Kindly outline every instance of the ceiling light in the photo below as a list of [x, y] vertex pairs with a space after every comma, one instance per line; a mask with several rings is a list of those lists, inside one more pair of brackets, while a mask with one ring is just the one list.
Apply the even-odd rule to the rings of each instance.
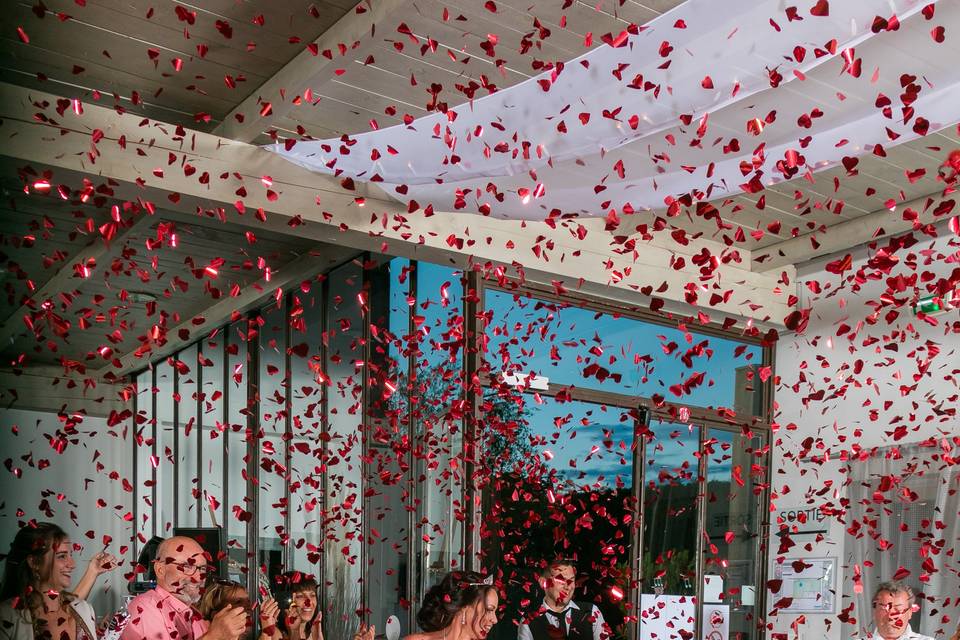
[[126, 302], [133, 304], [145, 304], [157, 301], [157, 297], [153, 294], [141, 291], [129, 291], [126, 295]]

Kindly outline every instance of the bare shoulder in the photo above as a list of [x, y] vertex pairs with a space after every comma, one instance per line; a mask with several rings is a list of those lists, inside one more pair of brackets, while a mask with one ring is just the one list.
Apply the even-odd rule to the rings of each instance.
[[404, 637], [402, 640], [433, 640], [433, 635], [426, 633], [415, 633]]

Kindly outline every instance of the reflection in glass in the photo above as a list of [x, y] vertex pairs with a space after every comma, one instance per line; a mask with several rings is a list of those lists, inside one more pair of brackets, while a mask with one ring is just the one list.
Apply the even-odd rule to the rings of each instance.
[[408, 480], [410, 439], [410, 414], [407, 396], [409, 365], [404, 339], [409, 333], [411, 306], [408, 301], [411, 277], [409, 260], [398, 258], [381, 264], [368, 274], [371, 279], [370, 296], [371, 319], [370, 376], [374, 381], [370, 387], [368, 412], [369, 434], [368, 445], [367, 504], [364, 515], [368, 557], [366, 582], [369, 586], [370, 621], [381, 630], [388, 615], [397, 615], [401, 624], [401, 636], [411, 632], [409, 611], [401, 601], [408, 598], [406, 585], [409, 568], [409, 515], [405, 507], [409, 500]]
[[200, 442], [202, 455], [201, 464], [201, 507], [200, 514], [201, 526], [208, 527], [224, 524], [224, 511], [223, 506], [225, 421], [224, 390], [224, 350], [225, 330], [221, 329], [214, 337], [208, 339], [200, 344], [199, 364], [201, 387], [199, 394], [200, 408], [199, 422], [201, 427]]
[[646, 434], [643, 489], [644, 525], [642, 565], [643, 572], [642, 593], [691, 596], [696, 591], [696, 543], [699, 464], [698, 460], [699, 428], [691, 425], [657, 422], [651, 424]]
[[227, 370], [227, 429], [225, 433], [226, 442], [227, 476], [225, 491], [227, 514], [225, 523], [228, 549], [228, 572], [230, 579], [246, 583], [247, 552], [248, 548], [246, 523], [250, 516], [250, 505], [247, 497], [250, 484], [247, 480], [246, 463], [248, 436], [248, 378], [249, 374], [247, 321], [238, 321], [227, 328], [226, 360]]
[[133, 547], [133, 558], [137, 558], [141, 547], [154, 535], [153, 503], [154, 491], [154, 460], [153, 455], [155, 424], [153, 412], [153, 372], [152, 368], [139, 373], [136, 379], [137, 389], [137, 413], [135, 419], [133, 436], [135, 445], [135, 465], [136, 473], [134, 493], [137, 520], [134, 524], [135, 540]]
[[156, 394], [157, 422], [156, 426], [158, 439], [156, 453], [156, 472], [157, 484], [155, 497], [158, 521], [155, 525], [155, 536], [168, 537], [172, 534], [175, 523], [174, 504], [176, 468], [174, 458], [174, 408], [176, 401], [174, 394], [174, 370], [171, 364], [174, 358], [167, 358], [156, 364]]
[[291, 293], [289, 302], [291, 406], [290, 478], [289, 487], [292, 556], [290, 568], [318, 576], [323, 540], [322, 523], [325, 506], [322, 481], [324, 457], [322, 440], [324, 407], [323, 398], [326, 379], [323, 372], [323, 311], [322, 284], [314, 279]]
[[495, 466], [484, 500], [484, 563], [505, 569], [509, 591], [505, 621], [497, 627], [496, 638], [516, 637], [515, 623], [523, 616], [532, 614], [541, 604], [542, 593], [537, 585], [539, 566], [557, 557], [575, 559], [579, 577], [576, 599], [597, 604], [605, 619], [617, 635], [624, 633], [625, 605], [623, 598], [629, 587], [628, 564], [636, 509], [633, 493], [633, 443], [639, 414], [634, 410], [522, 393], [507, 386], [485, 390], [480, 419], [485, 431], [486, 458]]
[[524, 377], [532, 373], [549, 379], [551, 383], [646, 397], [661, 396], [672, 402], [699, 406], [730, 407], [750, 415], [760, 415], [763, 379], [770, 373], [761, 366], [762, 350], [759, 346], [647, 322], [634, 318], [520, 296], [497, 290], [486, 290], [485, 307], [492, 319], [487, 329], [489, 344], [485, 357], [493, 373], [508, 373]]
[[730, 639], [735, 640], [752, 640], [758, 637], [755, 602], [758, 585], [759, 501], [760, 488], [754, 479], [765, 477], [763, 439], [761, 435], [747, 435], [711, 427], [704, 445], [707, 462], [707, 482], [704, 506], [706, 533], [709, 541], [704, 547], [704, 604], [718, 603], [730, 606]]
[[415, 534], [421, 545], [418, 560], [419, 586], [424, 590], [437, 583], [446, 572], [463, 565], [461, 556], [464, 518], [462, 463], [463, 337], [464, 333], [463, 288], [460, 272], [437, 265], [418, 263], [416, 274], [417, 295], [414, 322], [416, 327], [415, 378], [412, 383], [412, 395], [417, 403], [411, 411], [416, 422], [416, 439], [414, 444], [415, 474], [421, 509]]
[[194, 344], [179, 352], [175, 357], [173, 363], [176, 371], [177, 429], [178, 436], [176, 457], [177, 477], [176, 495], [177, 509], [177, 517], [176, 526], [193, 527], [198, 526], [197, 497], [199, 490], [199, 481], [197, 474], [199, 453], [199, 431], [197, 427], [197, 382], [199, 370], [197, 361], [198, 347]]
[[286, 508], [284, 501], [287, 472], [286, 448], [287, 442], [284, 436], [287, 425], [286, 340], [286, 328], [287, 318], [282, 300], [279, 304], [273, 303], [261, 310], [262, 323], [259, 330], [259, 350], [260, 448], [258, 459], [258, 525], [259, 533], [258, 566], [270, 580], [284, 571], [285, 518]]
[[330, 271], [328, 279], [326, 375], [329, 379], [328, 397], [328, 453], [323, 495], [327, 496], [323, 561], [325, 602], [324, 637], [343, 638], [351, 636], [356, 631], [356, 612], [361, 606], [362, 553], [363, 455], [362, 431], [363, 425], [363, 363], [366, 357], [363, 342], [363, 317], [361, 306], [362, 268], [354, 261]]

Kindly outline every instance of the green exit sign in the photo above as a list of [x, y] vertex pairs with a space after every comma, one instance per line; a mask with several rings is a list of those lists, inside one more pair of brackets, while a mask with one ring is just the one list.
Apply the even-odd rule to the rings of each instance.
[[913, 308], [914, 315], [921, 313], [925, 315], [936, 315], [944, 312], [948, 309], [944, 304], [943, 299], [939, 296], [931, 295], [920, 298]]

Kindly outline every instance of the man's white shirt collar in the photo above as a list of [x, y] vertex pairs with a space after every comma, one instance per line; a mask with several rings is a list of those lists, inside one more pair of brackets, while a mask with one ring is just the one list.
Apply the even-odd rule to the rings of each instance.
[[549, 606], [544, 598], [543, 604], [543, 608], [547, 611], [555, 614], [559, 614], [570, 609], [574, 609], [579, 610], [580, 608], [574, 600], [570, 600], [567, 604], [564, 609], [558, 611], [554, 609]]

